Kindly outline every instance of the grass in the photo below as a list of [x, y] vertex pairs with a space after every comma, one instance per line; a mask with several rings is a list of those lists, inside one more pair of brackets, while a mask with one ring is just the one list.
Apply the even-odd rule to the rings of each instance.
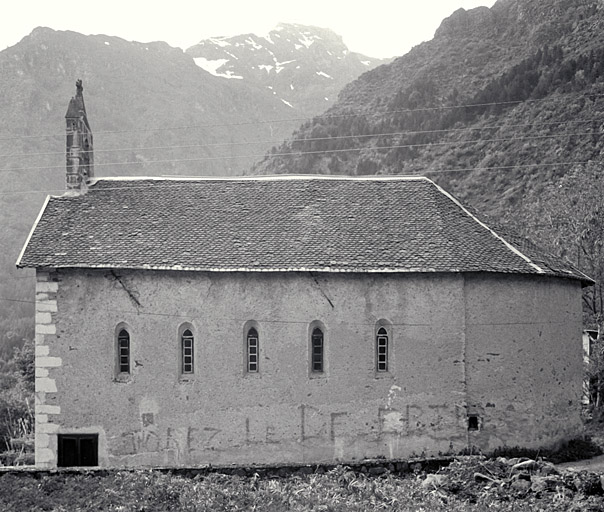
[[0, 478], [0, 509], [6, 512], [19, 511], [59, 511], [66, 512], [89, 511], [157, 512], [162, 511], [298, 511], [365, 512], [376, 511], [453, 512], [475, 510], [514, 511], [530, 511], [603, 510], [604, 504], [602, 497], [560, 492], [539, 496], [533, 493], [511, 491], [503, 493], [496, 489], [471, 498], [446, 494], [433, 486], [422, 485], [424, 475], [418, 473], [401, 477], [388, 473], [375, 477], [356, 472], [343, 465], [323, 474], [291, 475], [281, 478], [261, 478], [257, 474], [247, 477], [215, 473], [202, 477], [189, 478], [153, 471], [125, 471], [96, 473], [68, 474], [55, 473], [37, 478], [32, 475], [6, 474]]

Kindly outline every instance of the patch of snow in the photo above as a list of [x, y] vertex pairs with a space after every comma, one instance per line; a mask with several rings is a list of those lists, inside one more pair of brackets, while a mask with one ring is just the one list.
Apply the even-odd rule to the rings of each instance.
[[300, 69], [300, 66], [296, 66], [296, 69]]
[[313, 38], [309, 38], [305, 33], [301, 34], [302, 38], [299, 42], [307, 48], [309, 48], [315, 41], [315, 39]]
[[263, 48], [262, 46], [255, 42], [252, 38], [253, 37], [249, 37], [244, 41], [249, 44], [250, 44], [253, 48], [258, 50]]
[[106, 41], [103, 43], [106, 45], [110, 45], [110, 43]]
[[294, 60], [296, 59], [282, 62], [277, 62], [275, 58], [276, 68], [276, 73], [278, 73], [284, 69], [284, 65], [287, 64], [294, 62], [296, 61]]
[[292, 104], [285, 100], [281, 98], [281, 101], [285, 104], [291, 108], [294, 108]]
[[236, 60], [239, 60], [238, 57], [227, 51], [225, 51], [225, 53]]
[[257, 66], [261, 69], [262, 69], [266, 70], [269, 75], [270, 73], [270, 72], [273, 68], [273, 66], [271, 65], [261, 65]]
[[326, 97], [324, 97], [325, 101], [329, 101], [330, 100]]
[[243, 79], [243, 76], [234, 75], [232, 71], [228, 70], [224, 73], [219, 73], [218, 69], [228, 62], [228, 59], [224, 59], [210, 60], [202, 57], [198, 57], [193, 59], [196, 65], [215, 76], [220, 77], [231, 79]]
[[270, 34], [268, 34], [264, 37], [269, 43], [274, 45], [275, 44], [273, 40], [271, 38]]
[[333, 80], [333, 77], [321, 71], [317, 71], [316, 74], [316, 75], [325, 77]]
[[303, 46], [303, 45], [298, 44], [294, 44], [295, 49], [298, 50], [304, 47]]
[[290, 89], [293, 90], [294, 90], [294, 85], [292, 84], [290, 84]]
[[361, 61], [361, 63], [367, 66], [370, 65], [370, 61]]
[[268, 87], [271, 91], [273, 88], [273, 86], [267, 86], [267, 89]]
[[225, 40], [227, 38], [225, 37], [219, 37], [217, 38], [209, 38], [209, 41], [218, 46], [222, 47], [226, 47], [231, 45], [231, 43]]

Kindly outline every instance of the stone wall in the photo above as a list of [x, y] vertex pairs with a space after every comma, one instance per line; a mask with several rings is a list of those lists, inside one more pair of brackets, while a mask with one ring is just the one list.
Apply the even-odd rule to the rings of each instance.
[[[97, 433], [100, 466], [187, 466], [199, 464], [299, 463], [345, 461], [379, 457], [396, 458], [460, 451], [471, 444], [489, 448], [501, 445], [547, 445], [569, 436], [578, 423], [581, 386], [580, 283], [568, 280], [515, 275], [405, 274], [214, 273], [190, 272], [77, 270], [38, 273], [38, 302], [42, 308], [37, 319], [37, 426], [36, 463], [41, 466], [56, 466], [57, 433]], [[310, 325], [316, 322], [325, 327], [326, 365], [325, 375], [315, 376], [309, 372]], [[131, 334], [132, 372], [127, 379], [117, 373], [116, 335], [118, 326], [126, 326]], [[192, 328], [195, 339], [195, 374], [181, 375], [179, 329], [184, 324]], [[391, 336], [388, 373], [375, 372], [375, 334], [377, 325], [388, 324]], [[258, 330], [260, 342], [259, 373], [245, 373], [245, 328], [251, 322]], [[468, 414], [477, 416], [478, 429], [468, 431]]]

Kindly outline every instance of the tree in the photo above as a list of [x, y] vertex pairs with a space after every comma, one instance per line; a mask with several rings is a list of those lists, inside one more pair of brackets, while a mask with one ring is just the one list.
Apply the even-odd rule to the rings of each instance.
[[598, 331], [599, 335], [592, 346], [592, 351], [587, 368], [587, 377], [595, 386], [596, 405], [600, 405], [604, 400], [604, 228], [604, 163], [589, 162], [585, 165], [577, 166], [544, 191], [539, 197], [533, 198], [528, 209], [528, 228], [530, 236], [556, 254], [565, 258], [595, 281], [594, 285], [583, 289], [583, 310], [584, 328]]

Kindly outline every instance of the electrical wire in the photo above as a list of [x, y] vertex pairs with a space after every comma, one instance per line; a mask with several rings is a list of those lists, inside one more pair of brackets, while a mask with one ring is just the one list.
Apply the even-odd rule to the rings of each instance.
[[[97, 131], [94, 135], [159, 132], [165, 131], [188, 130], [207, 128], [259, 125], [279, 123], [302, 122], [320, 119], [336, 119], [354, 117], [366, 117], [382, 116], [386, 114], [393, 114], [410, 113], [445, 110], [449, 111], [464, 108], [479, 108], [499, 106], [506, 106], [530, 103], [536, 103], [550, 101], [550, 97], [546, 98], [504, 101], [496, 102], [474, 103], [445, 106], [424, 107], [411, 109], [401, 109], [380, 111], [360, 112], [345, 114], [326, 114], [310, 117], [285, 118], [260, 121], [250, 121], [234, 123], [219, 123], [200, 125], [176, 126], [169, 127], [128, 130]], [[65, 137], [65, 132], [54, 134], [22, 135], [0, 136], [0, 141], [52, 137]], [[604, 94], [595, 94], [591, 93], [577, 94], [568, 93], [564, 97], [587, 98], [602, 98]]]
[[[192, 162], [213, 161], [249, 158], [255, 158], [298, 157], [309, 155], [327, 154], [349, 152], [358, 152], [370, 150], [380, 150], [427, 147], [434, 147], [469, 144], [484, 143], [534, 140], [553, 139], [565, 137], [589, 135], [590, 136], [599, 136], [603, 134], [591, 132], [573, 132], [575, 133], [545, 135], [522, 137], [483, 139], [409, 144], [400, 144], [381, 146], [362, 147], [327, 150], [305, 151], [296, 151], [279, 153], [253, 154], [188, 158], [117, 162], [110, 162], [94, 163], [95, 167], [134, 165], [141, 165]], [[16, 168], [0, 169], [0, 172], [16, 172], [46, 169], [64, 169], [65, 165], [54, 165], [52, 166], [35, 166]]]
[[[122, 309], [105, 309], [103, 310], [109, 313], [120, 313], [121, 315], [154, 316], [191, 319], [195, 316], [203, 316], [203, 313], [197, 312], [187, 315], [167, 313], [136, 311], [125, 311]], [[260, 323], [285, 324], [311, 324], [306, 320], [290, 320], [268, 319], [251, 318], [221, 317], [224, 320], [228, 320], [238, 322], [245, 322], [250, 320], [254, 320]], [[535, 325], [565, 325], [567, 321], [554, 322], [548, 321], [546, 322], [491, 322], [467, 324], [470, 325], [492, 326]], [[433, 324], [427, 323], [392, 323], [391, 326], [412, 327], [429, 327]], [[4, 301], [20, 303], [37, 304], [42, 302], [27, 300], [0, 297], [0, 301]], [[375, 326], [375, 322], [371, 323], [363, 322], [346, 322], [351, 325]], [[68, 304], [76, 304], [75, 302], [66, 300], [61, 302]]]
[[[450, 133], [458, 133], [509, 128], [547, 126], [566, 124], [584, 124], [603, 121], [599, 119], [593, 118], [585, 120], [523, 123], [470, 128], [460, 128], [425, 130], [413, 130], [398, 132], [387, 132], [371, 134], [364, 134], [320, 137], [262, 140], [258, 141], [213, 143], [182, 145], [176, 145], [120, 148], [94, 149], [93, 153], [129, 151], [161, 150], [184, 149], [207, 147], [222, 147], [277, 143], [285, 142], [289, 143], [302, 142], [325, 141], [352, 139], [373, 138], [393, 136], [418, 135]], [[1, 158], [43, 156], [56, 155], [65, 155], [65, 151], [9, 153], [0, 156]], [[586, 132], [583, 134], [594, 135], [596, 132]], [[564, 135], [582, 135], [580, 134], [572, 133]]]

